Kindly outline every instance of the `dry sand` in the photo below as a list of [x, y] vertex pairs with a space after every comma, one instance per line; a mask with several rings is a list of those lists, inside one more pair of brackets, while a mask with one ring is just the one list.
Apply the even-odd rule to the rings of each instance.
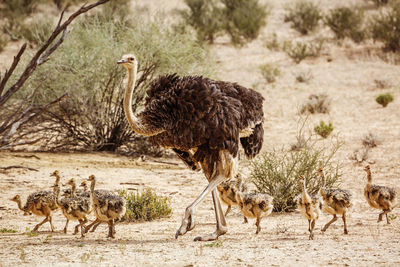
[[[265, 43], [275, 31], [280, 41], [296, 39], [310, 39], [310, 37], [301, 37], [283, 21], [284, 11], [283, 7], [292, 1], [271, 1], [272, 12], [267, 25], [258, 39], [241, 48], [231, 47], [222, 37], [211, 49], [218, 62], [218, 78], [235, 82], [258, 89], [264, 96], [265, 130], [263, 151], [267, 151], [294, 143], [299, 119], [298, 110], [309, 94], [324, 92], [332, 99], [330, 114], [310, 116], [307, 125], [310, 129], [321, 120], [331, 121], [344, 144], [336, 156], [343, 164], [343, 187], [353, 191], [355, 203], [348, 220], [349, 235], [344, 236], [341, 219], [332, 225], [324, 235], [319, 230], [331, 217], [325, 213], [317, 223], [315, 241], [308, 240], [307, 221], [297, 212], [286, 214], [273, 214], [262, 221], [262, 232], [256, 236], [253, 219], [249, 224], [242, 224], [242, 217], [236, 207], [228, 218], [229, 232], [220, 238], [219, 246], [208, 246], [212, 242], [193, 242], [193, 237], [214, 231], [215, 219], [210, 195], [199, 206], [195, 216], [199, 224], [194, 230], [175, 240], [174, 235], [180, 224], [185, 207], [193, 201], [207, 184], [202, 174], [191, 172], [176, 158], [165, 158], [163, 163], [150, 158], [144, 161], [109, 154], [95, 153], [88, 154], [74, 153], [0, 153], [0, 166], [20, 165], [35, 168], [39, 172], [14, 169], [0, 174], [0, 227], [17, 230], [15, 234], [0, 233], [0, 266], [23, 265], [168, 265], [179, 266], [218, 265], [222, 264], [266, 266], [273, 265], [373, 265], [400, 266], [400, 209], [394, 209], [392, 225], [377, 223], [378, 211], [369, 208], [362, 194], [366, 176], [362, 169], [364, 164], [357, 164], [348, 157], [356, 149], [361, 147], [361, 138], [370, 131], [381, 139], [381, 144], [369, 152], [369, 160], [376, 184], [390, 185], [399, 189], [400, 169], [400, 67], [380, 58], [378, 44], [367, 43], [360, 46], [345, 40], [341, 45], [329, 40], [325, 45], [322, 54], [318, 59], [307, 59], [296, 65], [285, 53], [271, 51], [266, 48]], [[173, 213], [170, 218], [143, 223], [117, 224], [115, 240], [106, 239], [107, 228], [103, 225], [83, 240], [71, 234], [72, 223], [68, 235], [61, 232], [65, 220], [59, 211], [54, 216], [56, 232], [51, 233], [49, 225], [45, 224], [40, 228], [39, 235], [30, 237], [25, 233], [27, 226], [30, 230], [42, 219], [35, 216], [23, 216], [14, 203], [7, 200], [16, 194], [21, 194], [24, 201], [30, 192], [48, 187], [51, 181], [49, 174], [56, 169], [60, 170], [63, 177], [85, 178], [92, 173], [98, 176], [98, 188], [110, 188], [117, 191], [122, 188], [139, 189], [145, 185], [171, 198]], [[265, 63], [271, 63], [280, 68], [282, 74], [274, 85], [266, 84], [259, 71], [258, 66]], [[389, 91], [394, 95], [395, 101], [383, 109], [373, 100], [379, 93]], [[313, 78], [307, 83], [297, 83], [295, 77], [300, 72], [310, 72]], [[182, 1], [175, 0], [161, 6], [168, 12], [182, 5]], [[10, 60], [15, 53], [15, 47], [7, 49], [0, 57]], [[384, 81], [390, 85], [384, 89], [376, 89], [375, 80]], [[335, 1], [327, 6], [321, 1], [323, 8], [339, 5], [345, 5], [348, 1]], [[328, 30], [322, 29], [313, 35], [331, 36]], [[159, 1], [151, 0], [150, 9], [156, 9]], [[242, 163], [241, 170], [248, 171]], [[33, 154], [37, 157], [22, 157]], [[366, 1], [355, 1], [362, 4]]]

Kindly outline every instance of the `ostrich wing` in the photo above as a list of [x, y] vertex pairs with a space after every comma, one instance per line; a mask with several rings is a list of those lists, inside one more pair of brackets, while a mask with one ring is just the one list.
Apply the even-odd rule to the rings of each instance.
[[[239, 136], [240, 131], [249, 128], [254, 128], [257, 124], [261, 124], [263, 119], [262, 103], [264, 99], [260, 94], [251, 89], [246, 88], [234, 83], [216, 81], [198, 76], [189, 76], [181, 77], [174, 74], [159, 77], [151, 86], [147, 93], [145, 109], [139, 116], [148, 123], [167, 131], [149, 138], [153, 143], [164, 147], [175, 148], [186, 151], [205, 144], [211, 149], [226, 149], [236, 156], [238, 150]], [[258, 143], [262, 142], [262, 136], [258, 135]]]

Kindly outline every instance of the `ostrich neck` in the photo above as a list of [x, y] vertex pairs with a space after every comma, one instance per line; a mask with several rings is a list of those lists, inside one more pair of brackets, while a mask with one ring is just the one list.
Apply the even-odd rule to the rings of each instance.
[[303, 201], [305, 201], [309, 199], [309, 197], [307, 193], [306, 186], [306, 182], [304, 178], [303, 183], [302, 191]]
[[60, 192], [60, 188], [58, 185], [54, 190], [56, 203], [58, 206], [62, 206], [62, 205], [59, 198]]
[[16, 202], [18, 206], [19, 209], [23, 211], [25, 211], [25, 210], [22, 206], [21, 200], [19, 198]]
[[133, 68], [127, 68], [128, 74], [128, 81], [123, 104], [125, 113], [130, 126], [136, 133], [146, 136], [150, 136], [155, 135], [162, 132], [162, 130], [149, 129], [149, 127], [144, 124], [133, 112], [132, 107], [132, 99], [134, 91], [136, 81], [137, 71], [137, 65], [135, 64]]
[[75, 197], [76, 190], [76, 186], [77, 185], [73, 184], [71, 186], [71, 197]]
[[371, 172], [369, 169], [367, 172], [367, 180], [369, 184], [372, 183], [372, 177]]
[[91, 183], [90, 190], [90, 194], [92, 201], [94, 204], [98, 204], [99, 203], [97, 198], [96, 198], [94, 190], [96, 181], [94, 180], [92, 180]]

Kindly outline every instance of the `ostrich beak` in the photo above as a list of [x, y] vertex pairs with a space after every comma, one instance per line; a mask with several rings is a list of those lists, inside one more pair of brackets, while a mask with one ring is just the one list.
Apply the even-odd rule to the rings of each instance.
[[116, 64], [123, 64], [128, 62], [124, 60], [120, 60], [116, 62], [118, 63]]

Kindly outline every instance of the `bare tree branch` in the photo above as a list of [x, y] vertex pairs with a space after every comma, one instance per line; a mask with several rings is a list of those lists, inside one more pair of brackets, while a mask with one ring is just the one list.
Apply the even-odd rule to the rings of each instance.
[[[39, 50], [35, 54], [23, 72], [17, 82], [12, 85], [4, 94], [5, 95], [0, 95], [0, 107], [4, 105], [10, 98], [13, 95], [22, 87], [25, 82], [40, 63], [41, 64], [51, 55], [63, 41], [63, 37], [46, 53], [45, 53], [49, 46], [50, 46], [60, 33], [65, 31], [68, 26], [75, 18], [81, 14], [86, 12], [95, 7], [111, 0], [101, 0], [89, 5], [84, 4], [82, 7], [72, 14], [69, 17], [64, 23], [61, 24], [64, 12], [61, 13], [60, 18], [56, 27], [52, 34]], [[18, 60], [14, 60], [13, 64], [1, 82], [0, 85], [4, 84], [3, 88], [0, 86], [0, 92], [2, 92], [4, 88], [5, 84], [15, 69], [19, 61], [19, 57]], [[20, 52], [21, 56], [25, 49], [21, 48]], [[46, 55], [42, 56], [44, 52]], [[24, 45], [26, 48], [26, 44], [24, 44]]]
[[0, 84], [0, 98], [7, 82], [11, 75], [14, 71], [19, 62], [21, 57], [25, 50], [27, 46], [26, 42], [20, 49], [17, 55], [18, 56], [14, 56], [14, 59], [10, 68], [8, 72], [6, 69], [6, 72]]

